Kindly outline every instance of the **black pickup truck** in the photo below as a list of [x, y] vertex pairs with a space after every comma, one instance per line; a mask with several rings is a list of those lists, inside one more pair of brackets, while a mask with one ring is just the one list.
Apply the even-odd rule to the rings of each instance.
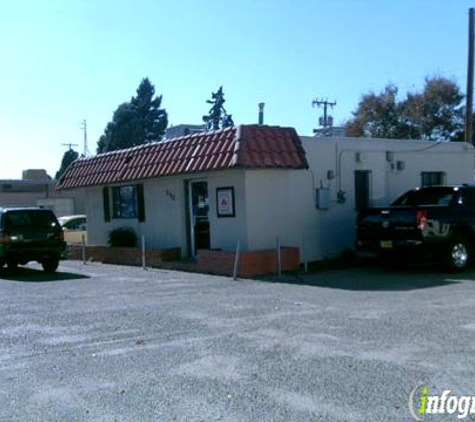
[[375, 253], [383, 257], [391, 257], [397, 253], [406, 252], [417, 258], [423, 256], [418, 254], [430, 254], [446, 264], [448, 268], [455, 271], [464, 269], [469, 263], [475, 250], [475, 185], [462, 185], [458, 186], [438, 186], [415, 189], [407, 192], [389, 206], [362, 210], [359, 214], [357, 220], [356, 243], [357, 250]]

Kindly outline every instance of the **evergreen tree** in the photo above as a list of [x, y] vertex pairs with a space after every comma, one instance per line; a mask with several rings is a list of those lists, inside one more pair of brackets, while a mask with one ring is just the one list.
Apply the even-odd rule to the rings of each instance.
[[205, 101], [212, 105], [207, 115], [202, 118], [206, 125], [206, 130], [215, 130], [231, 126], [235, 126], [231, 115], [227, 113], [224, 107], [225, 100], [222, 85], [216, 93], [212, 93], [212, 99]]
[[69, 150], [64, 153], [61, 163], [61, 167], [60, 168], [57, 172], [55, 176], [55, 180], [59, 180], [71, 163], [75, 161], [79, 156], [78, 152], [77, 152], [70, 148]]
[[104, 152], [127, 148], [155, 141], [159, 141], [163, 136], [168, 123], [168, 118], [166, 110], [161, 108], [162, 96], [155, 97], [155, 89], [149, 79], [145, 78], [141, 82], [134, 97], [128, 102], [121, 104], [114, 113], [112, 121], [108, 123], [103, 134], [98, 141], [97, 153]]

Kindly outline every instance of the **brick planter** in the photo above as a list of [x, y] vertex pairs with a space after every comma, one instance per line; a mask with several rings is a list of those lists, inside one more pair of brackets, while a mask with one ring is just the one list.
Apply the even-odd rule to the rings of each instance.
[[[240, 256], [238, 270], [238, 277], [248, 278], [260, 275], [270, 274], [276, 272], [276, 249], [265, 250], [242, 252]], [[230, 252], [214, 250], [198, 250], [197, 255], [197, 271], [229, 276], [233, 275], [235, 256], [235, 252]], [[294, 271], [298, 269], [300, 261], [299, 256], [299, 249], [294, 247], [281, 247], [281, 271]]]
[[[146, 266], [207, 273], [219, 275], [232, 276], [234, 271], [235, 253], [217, 250], [197, 250], [196, 262], [181, 262], [181, 248], [176, 248], [160, 250], [146, 250]], [[249, 278], [261, 275], [276, 273], [276, 249], [242, 252], [239, 259], [238, 276], [244, 278]], [[136, 266], [142, 266], [142, 257], [140, 248], [115, 248], [104, 246], [86, 246], [86, 260], [91, 261], [113, 264]], [[299, 267], [299, 249], [294, 247], [281, 247], [281, 271], [296, 271]], [[69, 250], [69, 259], [76, 260], [82, 260], [82, 247], [73, 245]]]
[[[103, 262], [101, 263], [138, 266], [142, 266], [142, 254], [141, 249], [137, 248], [119, 247], [95, 246], [86, 246], [86, 259], [90, 261]], [[176, 261], [181, 259], [181, 248], [170, 248], [172, 249], [154, 250], [146, 250], [146, 265], [150, 267], [159, 266], [165, 261]], [[82, 246], [70, 245], [68, 258], [74, 260], [82, 260]]]

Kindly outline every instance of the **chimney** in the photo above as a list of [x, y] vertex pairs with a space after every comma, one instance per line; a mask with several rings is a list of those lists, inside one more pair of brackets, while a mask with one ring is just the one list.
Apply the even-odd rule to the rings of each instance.
[[263, 125], [264, 123], [264, 109], [265, 103], [262, 102], [258, 104], [259, 110], [258, 119], [258, 123], [259, 125]]

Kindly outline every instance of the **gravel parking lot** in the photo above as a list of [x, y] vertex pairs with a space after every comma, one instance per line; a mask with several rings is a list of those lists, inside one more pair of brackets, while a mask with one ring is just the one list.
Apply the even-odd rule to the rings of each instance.
[[[409, 421], [408, 399], [411, 389], [420, 382], [427, 384], [430, 390], [440, 392], [448, 388], [455, 394], [475, 395], [475, 271], [457, 275], [440, 273], [427, 267], [391, 271], [373, 267], [338, 270], [322, 270], [317, 273], [276, 282], [247, 280], [233, 281], [228, 278], [178, 272], [93, 264], [65, 261], [55, 275], [46, 275], [34, 264], [15, 273], [5, 270], [0, 274], [1, 320], [0, 370], [0, 421]], [[436, 420], [456, 420], [456, 415], [447, 415]]]

